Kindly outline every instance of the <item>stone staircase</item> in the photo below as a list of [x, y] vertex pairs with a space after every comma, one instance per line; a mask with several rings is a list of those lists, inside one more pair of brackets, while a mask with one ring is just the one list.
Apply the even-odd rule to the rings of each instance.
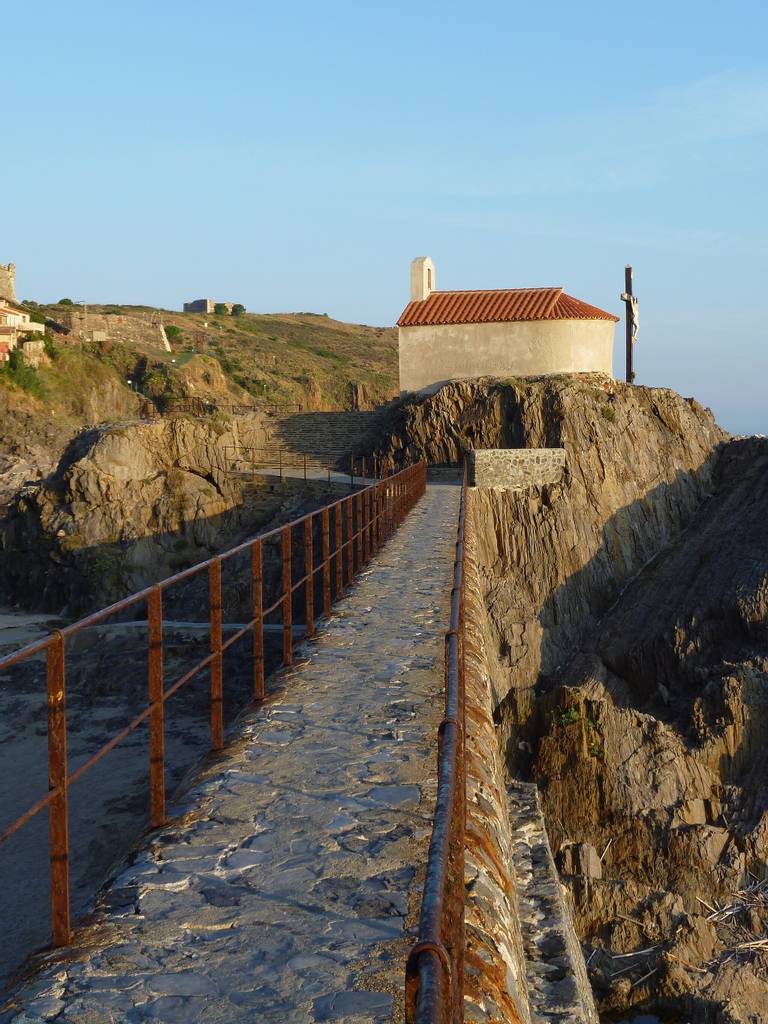
[[278, 458], [281, 452], [286, 456], [307, 457], [308, 468], [325, 468], [329, 466], [346, 469], [351, 455], [365, 449], [383, 420], [380, 411], [335, 412], [303, 412], [291, 414], [276, 421], [270, 432], [270, 436], [265, 446], [264, 456], [271, 460]]

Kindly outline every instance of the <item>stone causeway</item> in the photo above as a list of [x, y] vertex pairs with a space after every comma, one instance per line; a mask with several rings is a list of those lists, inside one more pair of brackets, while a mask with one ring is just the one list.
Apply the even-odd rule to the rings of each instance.
[[435, 734], [443, 712], [443, 638], [448, 614], [459, 494], [456, 484], [434, 484], [310, 641], [296, 649], [294, 665], [271, 680], [268, 700], [242, 718], [238, 733], [220, 757], [203, 769], [177, 799], [169, 825], [149, 834], [101, 896], [92, 922], [78, 931], [74, 948], [40, 954], [33, 973], [0, 1010], [0, 1023], [33, 1024], [54, 1019], [61, 1024], [104, 1024], [139, 1021], [298, 1024], [326, 1021], [372, 1022], [402, 1019], [403, 964], [414, 935], [435, 796]]

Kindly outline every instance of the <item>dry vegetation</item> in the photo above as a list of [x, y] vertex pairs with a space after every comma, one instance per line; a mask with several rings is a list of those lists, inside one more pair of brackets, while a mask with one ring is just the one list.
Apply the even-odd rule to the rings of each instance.
[[[394, 397], [398, 390], [397, 337], [395, 329], [349, 324], [311, 313], [217, 315], [187, 314], [141, 306], [91, 305], [88, 312], [97, 316], [150, 314], [167, 329], [173, 352], [146, 343], [114, 341], [65, 345], [60, 335], [52, 335], [48, 344], [49, 360], [32, 375], [34, 387], [23, 386], [9, 374], [0, 375], [0, 409], [6, 430], [0, 430], [0, 452], [12, 450], [19, 441], [43, 440], [51, 430], [63, 436], [84, 424], [137, 416], [144, 396], [160, 408], [190, 396], [210, 398], [223, 405], [300, 405], [306, 409], [339, 409], [376, 406]], [[65, 307], [37, 306], [36, 313], [59, 319]]]
[[[341, 409], [351, 407], [353, 386], [362, 386], [373, 404], [379, 404], [395, 396], [398, 387], [397, 338], [395, 329], [348, 324], [323, 315], [308, 313], [217, 315], [189, 314], [160, 310], [160, 319], [172, 336], [173, 356], [180, 367], [195, 353], [217, 358], [228, 379], [258, 400], [282, 404], [298, 403], [307, 408]], [[149, 307], [91, 306], [92, 313], [113, 313], [156, 312]], [[170, 357], [161, 350], [148, 350], [146, 346], [135, 346], [154, 360], [170, 363]]]

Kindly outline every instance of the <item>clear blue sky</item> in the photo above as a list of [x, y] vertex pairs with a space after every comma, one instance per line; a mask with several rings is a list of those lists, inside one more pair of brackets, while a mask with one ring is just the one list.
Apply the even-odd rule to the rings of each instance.
[[179, 309], [184, 299], [205, 295], [242, 301], [254, 311], [310, 310], [365, 323], [392, 324], [407, 299], [408, 261], [417, 254], [434, 257], [439, 288], [554, 285], [619, 313], [624, 264], [632, 261], [642, 310], [637, 382], [668, 385], [704, 400], [731, 431], [768, 431], [766, 325], [768, 133], [768, 9], [764, 2], [565, 3], [371, 3], [138, 0], [131, 4], [38, 2], [0, 10], [4, 127], [0, 166], [3, 202], [0, 260], [17, 262], [20, 297], [147, 303]]

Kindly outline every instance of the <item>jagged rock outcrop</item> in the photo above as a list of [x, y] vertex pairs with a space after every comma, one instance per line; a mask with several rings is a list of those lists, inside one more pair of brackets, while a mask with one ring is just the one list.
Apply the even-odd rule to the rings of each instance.
[[615, 600], [624, 584], [665, 544], [684, 528], [711, 487], [713, 466], [726, 435], [717, 427], [709, 411], [667, 389], [651, 389], [615, 384], [615, 401], [610, 401], [599, 376], [551, 377], [506, 383], [458, 382], [406, 411], [407, 444], [398, 448], [399, 433], [392, 434], [381, 450], [396, 459], [401, 451], [436, 462], [455, 461], [467, 447], [565, 447], [568, 459], [561, 483], [517, 492], [498, 490], [473, 491], [472, 500], [479, 555], [487, 583], [487, 605], [499, 639], [498, 700], [526, 700], [526, 692], [541, 675], [553, 672], [567, 657], [589, 621], [594, 622]]
[[0, 531], [0, 574], [4, 600], [44, 610], [78, 612], [140, 588], [219, 549], [240, 525], [240, 486], [225, 470], [227, 444], [260, 445], [265, 437], [261, 418], [257, 415], [204, 421], [181, 418], [84, 430], [68, 446], [54, 474], [39, 484], [27, 485], [16, 498]]

